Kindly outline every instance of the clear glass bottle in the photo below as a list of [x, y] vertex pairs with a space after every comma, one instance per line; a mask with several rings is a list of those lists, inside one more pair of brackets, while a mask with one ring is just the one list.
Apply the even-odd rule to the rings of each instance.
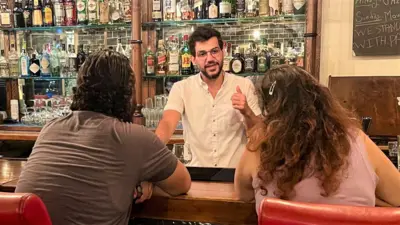
[[399, 167], [398, 160], [398, 142], [396, 141], [389, 141], [388, 143], [389, 157], [388, 157], [390, 160], [394, 165], [397, 169]]
[[22, 49], [21, 55], [19, 59], [19, 73], [22, 77], [29, 76], [29, 62], [30, 60], [27, 54], [26, 53], [25, 49]]
[[194, 18], [193, 4], [190, 3], [193, 1], [189, 0], [181, 0], [181, 20], [193, 20]]
[[76, 77], [76, 72], [77, 72], [76, 68], [77, 68], [76, 64], [77, 60], [76, 61], [77, 55], [75, 52], [74, 46], [73, 45], [69, 45], [68, 48], [68, 65], [69, 77]]
[[124, 14], [122, 5], [120, 0], [110, 0], [110, 7], [109, 9], [110, 23], [119, 23], [123, 22], [123, 16]]
[[161, 7], [162, 5], [161, 0], [153, 0], [153, 3], [152, 8], [153, 6], [152, 13], [152, 19], [155, 23], [156, 22], [162, 21], [162, 7]]
[[110, 12], [109, 5], [109, 0], [99, 0], [99, 20], [100, 24], [108, 24], [110, 20], [110, 15], [109, 17]]
[[208, 10], [208, 18], [210, 19], [214, 19], [218, 18], [219, 12], [218, 14], [218, 10], [217, 1], [215, 0], [211, 0], [209, 1]]
[[122, 41], [120, 36], [118, 39], [117, 49], [116, 47], [116, 52], [121, 53], [123, 55], [125, 55], [125, 51], [122, 45]]
[[176, 18], [177, 9], [176, 8], [177, 3], [176, 0], [164, 0], [164, 20], [175, 20]]
[[269, 16], [270, 14], [269, 0], [259, 0], [259, 16]]
[[[11, 28], [13, 25], [12, 15], [12, 11], [8, 6], [7, 4], [1, 3], [0, 6], [0, 27], [3, 28]], [[7, 3], [7, 2], [8, 1], [4, 2]]]
[[282, 11], [284, 15], [292, 15], [293, 13], [293, 0], [282, 0]]
[[219, 4], [219, 18], [230, 18], [232, 13], [232, 0], [221, 0]]
[[57, 46], [56, 40], [53, 40], [51, 51], [51, 56], [50, 61], [51, 59], [52, 76], [56, 77], [60, 77], [61, 70], [60, 57], [60, 52], [58, 47]]
[[9, 53], [8, 57], [9, 67], [10, 77], [17, 78], [19, 75], [19, 71], [18, 67], [19, 57], [17, 51], [16, 52], [14, 44], [11, 44], [10, 52]]
[[51, 71], [51, 58], [50, 54], [48, 50], [49, 48], [48, 44], [47, 44], [43, 46], [43, 49], [42, 54], [40, 58], [40, 66], [41, 76], [46, 77], [50, 77], [52, 72]]
[[224, 54], [223, 69], [225, 72], [229, 72], [230, 70], [230, 63], [232, 59], [232, 47], [231, 43], [226, 43], [224, 50]]
[[126, 23], [131, 23], [131, 15], [132, 11], [131, 6], [131, 0], [123, 0], [123, 13], [124, 11], [123, 21]]
[[66, 50], [66, 45], [62, 43], [59, 56], [60, 68], [60, 77], [68, 77], [68, 68], [69, 70], [68, 61], [68, 54]]
[[254, 0], [246, 0], [246, 17], [256, 17], [257, 15], [258, 2]]
[[175, 36], [171, 36], [168, 42], [168, 75], [179, 75], [179, 62], [180, 62], [179, 58], [180, 54], [179, 49], [179, 39], [174, 37]]
[[128, 39], [126, 45], [125, 50], [125, 54], [128, 59], [131, 59], [132, 55], [132, 48], [130, 43]]
[[158, 43], [158, 48], [156, 52], [157, 63], [156, 70], [156, 75], [160, 75], [163, 76], [167, 74], [168, 69], [167, 58], [167, 53], [164, 44], [164, 40], [159, 40]]
[[65, 12], [63, 2], [63, 0], [54, 0], [53, 7], [54, 5], [54, 22], [55, 26], [63, 26], [65, 22], [64, 23], [65, 16]]
[[0, 77], [9, 77], [9, 64], [7, 58], [6, 59], [4, 50], [1, 50], [0, 53]]

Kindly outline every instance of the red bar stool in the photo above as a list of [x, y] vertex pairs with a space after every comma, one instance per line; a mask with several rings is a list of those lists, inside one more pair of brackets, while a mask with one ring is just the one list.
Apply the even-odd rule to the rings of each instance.
[[344, 225], [400, 225], [400, 208], [367, 207], [353, 206], [335, 205], [319, 204], [295, 202], [269, 198], [264, 198], [259, 209], [258, 224], [261, 225], [333, 225], [337, 224]]
[[0, 192], [0, 224], [9, 225], [52, 225], [48, 212], [44, 204], [40, 198], [36, 195], [27, 193], [8, 193]]

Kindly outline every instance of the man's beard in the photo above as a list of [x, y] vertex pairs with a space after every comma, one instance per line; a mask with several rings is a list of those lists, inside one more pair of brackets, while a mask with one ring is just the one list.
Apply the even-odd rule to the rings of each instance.
[[[210, 80], [214, 80], [218, 78], [220, 76], [222, 69], [223, 65], [217, 62], [211, 64], [209, 64], [205, 66], [204, 70], [200, 70], [200, 71], [203, 75], [204, 76], [208, 79]], [[217, 73], [215, 75], [211, 75], [206, 71], [208, 67], [215, 66], [213, 65], [217, 65], [218, 66]]]

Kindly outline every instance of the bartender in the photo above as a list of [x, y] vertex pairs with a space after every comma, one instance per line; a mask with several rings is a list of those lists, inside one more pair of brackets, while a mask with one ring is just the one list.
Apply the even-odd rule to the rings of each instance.
[[190, 35], [189, 46], [192, 57], [192, 63], [198, 66], [200, 73], [178, 82], [173, 85], [161, 120], [155, 132], [161, 140], [167, 143], [173, 134], [181, 117], [184, 129], [185, 151], [191, 151], [192, 159], [188, 166], [209, 167], [225, 167], [234, 168], [238, 163], [247, 142], [246, 130], [261, 120], [259, 116], [261, 112], [253, 83], [248, 79], [222, 71], [224, 57], [223, 48], [223, 41], [218, 31], [209, 27], [199, 27]]

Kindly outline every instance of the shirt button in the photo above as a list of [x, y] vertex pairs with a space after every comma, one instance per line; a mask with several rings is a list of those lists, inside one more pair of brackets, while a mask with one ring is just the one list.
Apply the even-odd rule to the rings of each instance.
[[213, 134], [214, 138], [216, 135], [217, 134]]
[[215, 122], [215, 119], [212, 121]]
[[213, 107], [215, 107], [214, 103], [212, 106]]
[[212, 150], [215, 152], [216, 152], [216, 149]]
[[217, 165], [218, 164], [214, 164], [215, 168]]

